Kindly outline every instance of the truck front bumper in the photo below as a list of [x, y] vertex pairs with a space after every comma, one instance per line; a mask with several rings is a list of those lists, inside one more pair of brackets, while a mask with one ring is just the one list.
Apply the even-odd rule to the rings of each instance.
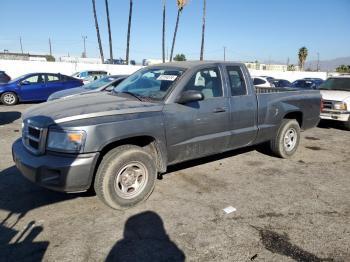
[[343, 111], [329, 110], [325, 111], [327, 110], [323, 111], [322, 111], [320, 115], [320, 118], [326, 120], [332, 120], [341, 121], [345, 122], [349, 120], [349, 118], [350, 112]]
[[34, 155], [27, 150], [23, 145], [21, 139], [19, 139], [12, 145], [12, 153], [13, 159], [17, 167], [23, 175], [25, 177], [31, 181], [43, 187], [58, 191], [67, 192], [81, 192], [89, 189], [92, 181], [94, 170], [99, 154], [100, 153], [94, 153], [74, 155], [66, 154], [56, 154], [47, 152], [45, 155]]

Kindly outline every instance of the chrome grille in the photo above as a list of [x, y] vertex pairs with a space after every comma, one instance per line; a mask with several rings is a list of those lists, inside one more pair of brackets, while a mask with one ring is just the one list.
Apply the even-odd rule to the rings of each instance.
[[23, 123], [22, 136], [22, 141], [25, 147], [30, 151], [35, 154], [39, 155], [44, 153], [45, 149], [47, 130], [46, 128], [41, 128], [37, 127], [30, 123], [26, 122]]

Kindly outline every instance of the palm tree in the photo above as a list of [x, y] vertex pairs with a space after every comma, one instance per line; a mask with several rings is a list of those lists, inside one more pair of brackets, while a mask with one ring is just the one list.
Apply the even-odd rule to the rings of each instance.
[[299, 50], [298, 56], [299, 58], [299, 65], [301, 70], [304, 70], [304, 67], [306, 59], [308, 55], [308, 49], [305, 47], [301, 47]]
[[204, 57], [204, 48], [205, 32], [206, 16], [206, 0], [203, 0], [203, 11], [202, 28], [202, 39], [201, 43], [200, 60], [202, 61]]
[[109, 36], [109, 41], [110, 57], [110, 62], [113, 63], [113, 55], [112, 40], [111, 29], [110, 22], [109, 9], [108, 0], [105, 0], [106, 13], [107, 17], [108, 32]]
[[164, 64], [165, 62], [165, 27], [166, 11], [166, 0], [163, 0], [163, 20], [162, 37], [162, 58]]
[[130, 0], [129, 16], [128, 25], [127, 40], [126, 57], [126, 64], [129, 64], [129, 58], [130, 42], [130, 34], [131, 28], [132, 12], [133, 4], [132, 0]]
[[104, 62], [104, 58], [102, 46], [100, 34], [99, 29], [97, 17], [96, 12], [95, 0], [92, 0], [93, 10], [93, 11], [95, 22], [96, 29], [98, 41], [100, 54], [101, 60], [103, 64]]
[[176, 24], [174, 32], [173, 40], [172, 45], [170, 57], [170, 61], [172, 61], [174, 49], [176, 37], [179, 23], [179, 19], [181, 14], [183, 10], [185, 5], [187, 4], [187, 0], [177, 0], [177, 8], [178, 8]]

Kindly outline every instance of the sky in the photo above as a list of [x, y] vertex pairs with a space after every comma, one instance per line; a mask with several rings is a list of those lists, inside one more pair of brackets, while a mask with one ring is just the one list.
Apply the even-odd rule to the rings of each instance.
[[[223, 60], [224, 45], [226, 49], [226, 59], [234, 61], [277, 61], [285, 63], [289, 57], [291, 63], [297, 63], [297, 52], [300, 47], [305, 46], [310, 50], [308, 60], [316, 60], [318, 52], [321, 60], [350, 56], [350, 0], [207, 0], [207, 20], [206, 27], [205, 60]], [[0, 31], [0, 51], [6, 49], [12, 52], [20, 52], [20, 36], [22, 39], [23, 51], [33, 53], [49, 53], [48, 39], [51, 39], [54, 56], [81, 56], [83, 49], [83, 36], [87, 36], [87, 57], [99, 57], [98, 46], [91, 0], [1, 0]], [[131, 35], [130, 58], [140, 62], [145, 58], [161, 59], [162, 0], [133, 0], [134, 4]], [[199, 60], [203, 0], [191, 0], [182, 12], [174, 53], [184, 53], [188, 59]], [[109, 0], [110, 15], [113, 41], [114, 58], [125, 57], [126, 40], [129, 6], [129, 0]], [[109, 58], [108, 34], [104, 0], [96, 0], [96, 5], [105, 58]], [[170, 51], [177, 13], [176, 0], [167, 0], [166, 37], [167, 46]]]

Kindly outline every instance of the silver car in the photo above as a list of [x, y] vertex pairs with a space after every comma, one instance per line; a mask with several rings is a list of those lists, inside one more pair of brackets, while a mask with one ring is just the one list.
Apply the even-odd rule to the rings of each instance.
[[115, 87], [127, 77], [127, 75], [115, 75], [111, 76], [106, 76], [90, 83], [76, 88], [73, 88], [56, 92], [49, 96], [48, 100], [46, 101], [50, 101], [58, 99], [66, 98], [79, 95], [103, 91], [111, 91]]

